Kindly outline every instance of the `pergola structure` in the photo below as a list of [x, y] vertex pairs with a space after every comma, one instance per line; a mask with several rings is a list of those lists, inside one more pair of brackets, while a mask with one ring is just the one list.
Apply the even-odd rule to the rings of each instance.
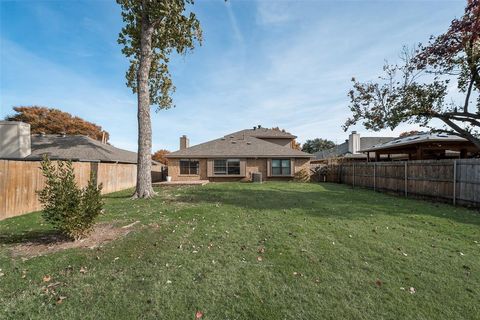
[[477, 154], [480, 154], [480, 150], [471, 142], [461, 137], [452, 135], [427, 133], [423, 133], [415, 135], [396, 139], [361, 151], [367, 155], [367, 161], [380, 161], [380, 158], [384, 159], [387, 154], [387, 159], [402, 160], [424, 160], [473, 157]]

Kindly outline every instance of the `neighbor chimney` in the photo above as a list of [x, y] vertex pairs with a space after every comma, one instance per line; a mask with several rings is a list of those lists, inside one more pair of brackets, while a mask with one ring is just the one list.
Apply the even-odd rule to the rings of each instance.
[[184, 135], [180, 137], [180, 150], [182, 150], [188, 148], [189, 148], [189, 140], [187, 136], [185, 135]]
[[0, 158], [22, 158], [26, 157], [31, 154], [31, 146], [30, 125], [26, 123], [13, 121], [0, 121]]
[[349, 135], [348, 144], [348, 151], [353, 154], [358, 154], [360, 150], [361, 146], [360, 145], [360, 135], [355, 131], [351, 131], [353, 132]]

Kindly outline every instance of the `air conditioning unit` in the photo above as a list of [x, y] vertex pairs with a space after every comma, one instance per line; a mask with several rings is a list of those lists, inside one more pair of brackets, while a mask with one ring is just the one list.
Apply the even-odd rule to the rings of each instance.
[[252, 174], [252, 182], [257, 183], [262, 183], [263, 179], [262, 181], [262, 173], [260, 172], [255, 172], [253, 173]]

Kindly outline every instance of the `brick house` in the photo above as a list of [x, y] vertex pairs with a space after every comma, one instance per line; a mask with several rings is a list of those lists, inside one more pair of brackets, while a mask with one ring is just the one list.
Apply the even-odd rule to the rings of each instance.
[[168, 171], [173, 181], [209, 180], [213, 182], [232, 181], [252, 181], [252, 173], [262, 173], [262, 181], [271, 180], [292, 180], [296, 174], [303, 170], [309, 174], [309, 163], [313, 155], [297, 150], [293, 148], [295, 136], [285, 131], [267, 129], [259, 126], [252, 129], [242, 130], [211, 141], [190, 147], [188, 138], [184, 135], [180, 139], [180, 150], [167, 155], [168, 161]]

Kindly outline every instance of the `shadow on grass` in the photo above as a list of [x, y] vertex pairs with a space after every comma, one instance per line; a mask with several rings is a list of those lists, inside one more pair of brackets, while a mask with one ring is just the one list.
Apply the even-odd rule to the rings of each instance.
[[118, 194], [112, 193], [114, 194], [109, 194], [103, 195], [103, 198], [108, 199], [128, 199], [132, 198], [132, 194]]
[[15, 234], [4, 234], [0, 235], [0, 244], [40, 244], [47, 245], [62, 242], [70, 241], [67, 237], [55, 230], [33, 230], [31, 231], [25, 231], [25, 233]]
[[274, 185], [270, 186], [246, 185], [231, 185], [225, 184], [207, 188], [195, 188], [175, 199], [179, 201], [198, 203], [218, 203], [235, 206], [243, 209], [260, 210], [281, 210], [300, 209], [306, 214], [321, 217], [331, 217], [353, 219], [370, 216], [374, 214], [382, 214], [396, 216], [412, 214], [419, 215], [425, 215], [442, 218], [448, 218], [461, 223], [480, 225], [480, 215], [477, 211], [454, 207], [450, 205], [419, 200], [407, 199], [392, 195], [377, 193], [373, 191], [364, 189], [352, 189], [343, 185], [327, 184], [316, 185], [310, 184], [303, 185], [299, 184], [295, 185], [286, 183], [285, 186]]

